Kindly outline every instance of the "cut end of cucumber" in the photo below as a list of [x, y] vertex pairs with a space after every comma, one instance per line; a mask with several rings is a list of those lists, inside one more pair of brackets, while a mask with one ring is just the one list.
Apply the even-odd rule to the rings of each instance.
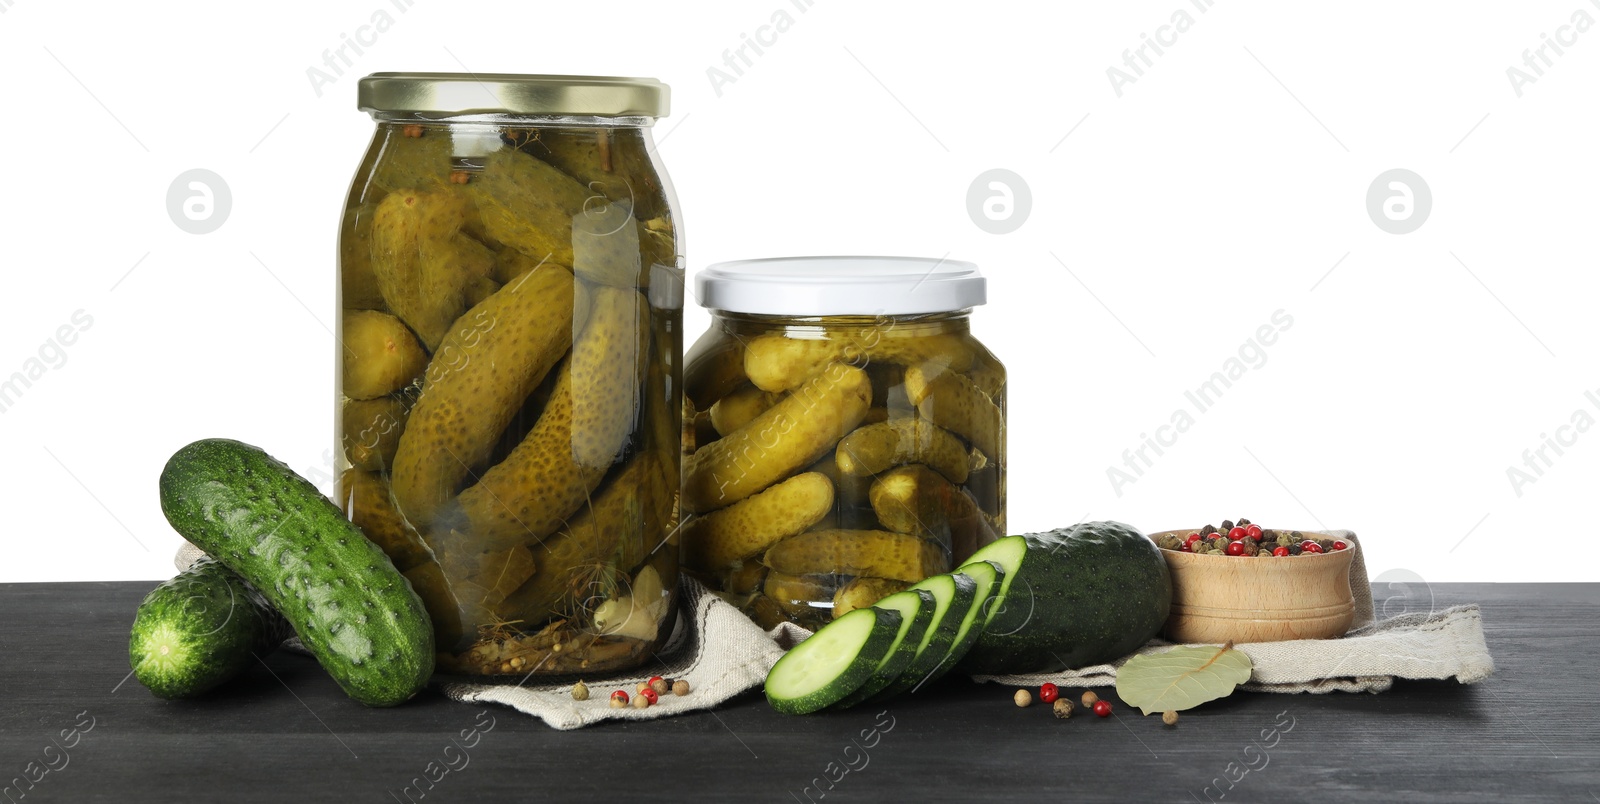
[[932, 621], [935, 604], [935, 597], [929, 591], [908, 589], [883, 598], [874, 606], [898, 611], [902, 617], [901, 626], [882, 659], [867, 681], [836, 705], [840, 708], [849, 708], [870, 699], [897, 680], [914, 659], [923, 636]]
[[924, 598], [914, 591], [907, 590], [887, 596], [876, 603], [873, 607], [898, 612], [901, 617], [901, 623], [880, 665], [887, 663], [910, 630], [913, 622], [924, 604]]
[[982, 613], [983, 621], [985, 625], [1001, 607], [1024, 560], [1028, 547], [1026, 539], [1020, 535], [1013, 535], [995, 541], [976, 551], [958, 571], [964, 571], [967, 567], [987, 562], [997, 565], [1002, 574], [999, 588]]
[[[958, 593], [958, 586], [953, 576], [948, 573], [927, 578], [909, 588], [913, 590], [922, 590], [930, 592], [934, 598], [933, 623], [938, 624], [944, 622], [944, 618], [948, 616], [951, 605]], [[929, 627], [918, 646], [918, 656], [922, 654], [934, 640], [937, 634], [937, 627]]]
[[169, 697], [187, 681], [193, 672], [196, 648], [187, 634], [179, 628], [163, 623], [137, 637], [130, 651], [136, 677], [159, 696]]
[[979, 561], [968, 563], [962, 566], [958, 573], [971, 578], [976, 586], [976, 592], [966, 612], [953, 612], [952, 616], [961, 615], [961, 619], [954, 638], [941, 663], [929, 676], [928, 681], [937, 680], [950, 671], [961, 660], [977, 641], [989, 614], [999, 595], [999, 590], [1004, 581], [1005, 573], [997, 561]]
[[930, 577], [912, 586], [913, 590], [921, 589], [930, 592], [936, 598], [933, 617], [912, 661], [896, 680], [880, 692], [876, 699], [885, 700], [918, 687], [939, 667], [954, 642], [960, 622], [967, 616], [977, 591], [977, 585], [971, 577], [958, 572]]
[[766, 695], [773, 708], [786, 714], [803, 714], [817, 711], [841, 700], [864, 683], [882, 660], [901, 625], [901, 612], [873, 607], [851, 611], [823, 628], [782, 657], [770, 671], [765, 684]]

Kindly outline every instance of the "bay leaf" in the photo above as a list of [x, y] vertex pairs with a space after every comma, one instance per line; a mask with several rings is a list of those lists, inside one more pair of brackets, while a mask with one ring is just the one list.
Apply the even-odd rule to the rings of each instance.
[[1179, 647], [1165, 652], [1135, 656], [1118, 669], [1116, 684], [1117, 695], [1126, 703], [1139, 708], [1146, 715], [1170, 711], [1182, 711], [1231, 694], [1235, 687], [1249, 679], [1253, 665], [1247, 655], [1231, 648], [1231, 643], [1222, 647], [1206, 646]]

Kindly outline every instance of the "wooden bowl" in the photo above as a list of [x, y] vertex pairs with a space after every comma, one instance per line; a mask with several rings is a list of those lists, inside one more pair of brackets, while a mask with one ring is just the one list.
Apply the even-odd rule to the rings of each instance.
[[[1182, 643], [1242, 643], [1342, 637], [1347, 632], [1355, 615], [1349, 573], [1358, 543], [1341, 536], [1350, 545], [1346, 549], [1320, 554], [1266, 558], [1202, 555], [1163, 549], [1173, 583], [1173, 603], [1164, 631], [1167, 639]], [[1192, 528], [1152, 534], [1152, 540], [1169, 533], [1181, 538], [1199, 529]], [[1303, 530], [1307, 538], [1334, 538], [1329, 534]]]

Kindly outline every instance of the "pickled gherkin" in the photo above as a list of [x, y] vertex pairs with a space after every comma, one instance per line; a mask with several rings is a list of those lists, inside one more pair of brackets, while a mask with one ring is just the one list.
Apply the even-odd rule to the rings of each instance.
[[504, 461], [486, 471], [477, 482], [459, 495], [460, 526], [481, 543], [502, 549], [518, 543], [535, 543], [552, 532], [583, 503], [619, 456], [635, 423], [638, 389], [644, 375], [645, 301], [637, 291], [601, 287], [594, 291], [589, 318], [567, 361], [563, 365], [550, 401], [531, 432]]
[[925, 464], [937, 470], [953, 483], [964, 483], [968, 478], [970, 458], [965, 446], [950, 433], [924, 419], [902, 419], [892, 422], [886, 421], [861, 427], [840, 442], [837, 460], [841, 472], [857, 476], [881, 473], [896, 466], [913, 463]]
[[550, 129], [515, 129], [507, 132], [520, 149], [559, 169], [591, 192], [613, 201], [627, 201], [643, 219], [654, 217], [665, 209], [666, 203], [661, 184], [647, 168], [651, 149], [636, 132], [602, 129], [576, 134]]
[[781, 542], [766, 551], [764, 562], [771, 571], [791, 575], [831, 573], [876, 577], [911, 582], [948, 571], [951, 563], [949, 553], [939, 545], [910, 534], [873, 530], [827, 530], [807, 532]]
[[685, 468], [684, 506], [693, 512], [706, 512], [734, 503], [766, 488], [791, 473], [812, 463], [859, 423], [867, 413], [871, 388], [864, 371], [841, 364], [831, 364], [777, 405], [763, 412], [737, 431], [702, 448], [689, 458]]
[[382, 130], [375, 146], [379, 153], [379, 158], [369, 178], [370, 189], [382, 192], [391, 192], [407, 189], [427, 189], [445, 186], [453, 169], [453, 141], [450, 128], [442, 126], [418, 126], [409, 131], [397, 126]]
[[798, 385], [827, 364], [840, 361], [859, 366], [880, 362], [909, 366], [931, 363], [946, 366], [955, 371], [964, 371], [971, 367], [974, 356], [971, 347], [962, 338], [946, 334], [918, 334], [882, 325], [857, 332], [850, 330], [820, 338], [798, 338], [775, 334], [755, 338], [745, 345], [745, 371], [751, 382], [760, 389], [773, 392], [786, 391]]
[[[347, 197], [339, 244], [341, 319], [338, 493], [348, 515], [392, 557], [426, 605], [434, 624], [440, 672], [510, 676], [614, 673], [646, 662], [671, 630], [678, 579], [678, 512], [682, 443], [681, 274], [675, 202], [649, 141], [648, 114], [618, 118], [614, 109], [582, 108], [607, 101], [548, 77], [377, 74], [361, 81], [361, 102], [380, 122]], [[479, 114], [424, 107], [488, 88], [488, 96], [517, 105], [559, 104], [546, 111], [511, 108]], [[665, 106], [658, 83], [637, 79], [575, 79], [579, 88], [599, 80], [611, 92], [636, 93], [640, 110]]]
[[1004, 415], [998, 406], [969, 378], [956, 373], [920, 366], [906, 370], [906, 386], [909, 396], [921, 416], [967, 439], [990, 460], [998, 456], [1004, 437]]
[[358, 400], [375, 399], [394, 392], [413, 382], [420, 374], [428, 358], [412, 334], [399, 319], [385, 313], [373, 311], [351, 311], [345, 315], [340, 342], [343, 359], [342, 390], [345, 396]]
[[397, 568], [403, 572], [432, 560], [432, 555], [421, 539], [394, 507], [387, 482], [375, 473], [353, 469], [342, 474], [336, 499], [349, 518], [391, 559]]
[[467, 309], [468, 292], [476, 280], [489, 276], [495, 264], [495, 255], [490, 249], [461, 231], [471, 210], [464, 194], [452, 189], [421, 191], [407, 189], [393, 192], [379, 204], [373, 216], [371, 264], [376, 281], [389, 309], [407, 323], [430, 350], [436, 349], [454, 321]]
[[549, 265], [523, 275], [462, 317], [435, 353], [424, 374], [424, 384], [395, 457], [393, 486], [404, 511], [422, 526], [431, 522], [439, 507], [455, 497], [468, 475], [482, 470], [496, 442], [524, 402], [571, 346], [575, 320], [583, 320], [588, 314], [588, 292], [565, 268]]
[[858, 577], [840, 588], [833, 597], [832, 617], [836, 619], [852, 610], [873, 605], [886, 596], [903, 590], [909, 586], [908, 582], [869, 577]]
[[718, 333], [712, 332], [704, 340], [696, 345], [685, 361], [685, 393], [696, 412], [708, 411], [718, 401], [724, 398], [746, 382], [742, 345], [732, 339], [710, 337]]
[[872, 508], [880, 523], [889, 530], [921, 536], [948, 546], [959, 555], [966, 555], [997, 537], [975, 501], [964, 491], [924, 465], [912, 464], [897, 468], [881, 476], [873, 483], [870, 494]]
[[711, 406], [709, 412], [712, 425], [719, 435], [727, 435], [737, 430], [774, 405], [781, 398], [779, 395], [757, 389], [752, 386], [728, 394]]
[[723, 580], [723, 586], [727, 591], [737, 594], [748, 594], [758, 591], [764, 583], [767, 572], [766, 567], [757, 559], [748, 559], [739, 563], [720, 576]]
[[698, 518], [684, 528], [682, 537], [687, 560], [694, 566], [710, 569], [725, 568], [756, 554], [782, 539], [804, 531], [828, 513], [833, 507], [834, 494], [831, 482], [821, 473], [799, 474], [735, 504]]
[[616, 584], [611, 557], [624, 552], [632, 554], [635, 565], [661, 543], [647, 544], [639, 535], [661, 525], [670, 512], [662, 503], [670, 501], [670, 491], [659, 482], [663, 475], [655, 457], [643, 454], [618, 471], [617, 477], [602, 488], [561, 530], [528, 546], [538, 569], [503, 602], [498, 615], [509, 620], [531, 612], [554, 610], [573, 616], [606, 584]]
[[354, 468], [366, 471], [380, 471], [388, 469], [393, 463], [410, 411], [407, 401], [398, 394], [369, 400], [345, 400], [342, 410], [342, 425], [344, 457]]
[[573, 219], [582, 214], [592, 194], [579, 183], [548, 164], [524, 153], [507, 149], [488, 155], [481, 173], [469, 186], [468, 192], [476, 204], [486, 235], [530, 257], [569, 267], [573, 265]]
[[824, 621], [831, 618], [831, 602], [840, 587], [837, 579], [831, 575], [794, 576], [769, 571], [763, 584], [762, 592], [788, 614], [804, 622], [808, 620]]
[[341, 229], [340, 248], [340, 303], [342, 308], [352, 310], [386, 310], [386, 303], [378, 286], [372, 263], [371, 225], [374, 208], [363, 204], [348, 211]]

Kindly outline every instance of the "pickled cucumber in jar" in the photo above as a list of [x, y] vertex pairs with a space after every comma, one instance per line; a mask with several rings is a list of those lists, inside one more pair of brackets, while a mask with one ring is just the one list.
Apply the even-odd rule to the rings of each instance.
[[682, 536], [685, 567], [766, 627], [782, 619], [812, 628], [955, 566], [1004, 531], [1005, 369], [971, 332], [969, 310], [984, 303], [985, 281], [970, 263], [902, 258], [796, 258], [728, 263], [709, 267], [696, 278], [699, 299], [712, 313], [712, 326], [685, 358], [686, 421]]
[[[353, 520], [392, 557], [419, 593], [434, 623], [440, 673], [475, 676], [602, 674], [642, 665], [669, 635], [676, 615], [682, 442], [681, 277], [676, 202], [651, 140], [650, 125], [667, 111], [666, 87], [651, 79], [380, 73], [360, 81], [360, 106], [378, 125], [349, 193], [341, 223], [338, 437], [342, 503]], [[485, 96], [503, 108], [483, 109]]]

